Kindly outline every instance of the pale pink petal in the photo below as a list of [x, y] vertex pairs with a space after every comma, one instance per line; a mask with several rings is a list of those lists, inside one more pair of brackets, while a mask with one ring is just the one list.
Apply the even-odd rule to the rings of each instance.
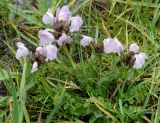
[[146, 61], [147, 57], [146, 53], [140, 52], [139, 55], [143, 56], [143, 57]]
[[80, 42], [81, 46], [83, 46], [84, 47], [89, 45], [93, 40], [93, 38], [90, 38], [92, 37], [82, 35], [83, 38], [82, 38]]
[[117, 46], [114, 41], [113, 39], [109, 38], [108, 39], [104, 39], [103, 43], [104, 47], [104, 52], [107, 53], [117, 53], [118, 51], [117, 50]]
[[117, 38], [115, 38], [113, 39], [116, 45], [117, 49], [117, 53], [120, 54], [125, 50], [125, 48]]
[[56, 11], [56, 16], [58, 19], [59, 14], [61, 10], [59, 6]]
[[23, 43], [19, 42], [17, 44], [18, 49], [16, 53], [16, 59], [18, 59], [18, 61], [21, 57], [25, 57], [29, 55], [29, 51], [25, 46]]
[[53, 60], [57, 58], [57, 52], [58, 50], [56, 46], [54, 45], [48, 45], [48, 47], [47, 45], [45, 49], [46, 51], [46, 61], [51, 60]]
[[60, 46], [66, 41], [67, 37], [68, 36], [64, 33], [63, 32], [61, 36], [58, 40], [58, 45], [60, 45]]
[[139, 46], [135, 43], [134, 43], [130, 45], [129, 50], [131, 52], [138, 53], [139, 51]]
[[68, 37], [66, 38], [65, 43], [70, 44], [71, 44], [73, 40], [70, 36], [66, 36]]
[[60, 10], [61, 11], [58, 10], [57, 14], [58, 12], [57, 16], [58, 14], [58, 20], [61, 21], [69, 21], [71, 17], [72, 14], [71, 11], [70, 11], [68, 6], [67, 5], [63, 6]]
[[37, 47], [36, 50], [36, 54], [37, 54], [41, 55], [45, 57], [45, 48], [43, 47]]
[[42, 22], [45, 24], [48, 24], [53, 25], [55, 17], [54, 19], [54, 17], [52, 13], [51, 9], [47, 9], [49, 10], [44, 14], [42, 18]]
[[16, 44], [17, 48], [21, 48], [26, 46], [21, 42], [17, 42]]
[[70, 32], [72, 32], [79, 31], [79, 30], [83, 24], [83, 21], [81, 17], [79, 16], [75, 16], [77, 17], [73, 17], [69, 20], [71, 20]]
[[137, 69], [143, 68], [142, 67], [144, 64], [147, 57], [145, 53], [138, 53], [140, 54], [136, 54], [134, 55], [135, 61], [135, 63], [133, 67]]
[[38, 63], [39, 62], [35, 61], [32, 66], [31, 74], [32, 73], [33, 73], [37, 71], [38, 70], [37, 66], [38, 68]]
[[40, 46], [44, 46], [49, 44], [54, 41], [54, 36], [49, 32], [45, 30], [41, 30], [39, 31], [38, 32], [38, 36], [40, 40]]

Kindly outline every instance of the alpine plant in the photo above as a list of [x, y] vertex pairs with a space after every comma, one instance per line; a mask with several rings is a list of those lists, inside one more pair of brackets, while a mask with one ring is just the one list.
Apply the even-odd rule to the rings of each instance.
[[[46, 25], [51, 25], [52, 28], [48, 28], [43, 30], [38, 30], [39, 45], [36, 49], [35, 56], [43, 58], [46, 62], [51, 61], [57, 58], [58, 47], [62, 46], [64, 44], [70, 44], [74, 41], [70, 35], [72, 33], [79, 31], [83, 24], [83, 20], [82, 19], [79, 15], [73, 16], [72, 17], [72, 13], [67, 5], [66, 5], [62, 7], [58, 7], [54, 15], [51, 9], [50, 9], [44, 14], [42, 18], [42, 22]], [[124, 63], [127, 65], [131, 66], [136, 69], [141, 69], [144, 64], [148, 56], [144, 53], [139, 51], [139, 46], [135, 43], [131, 44], [129, 48], [128, 53], [125, 53], [125, 46], [116, 38], [108, 38], [103, 40], [103, 44], [99, 46], [96, 44], [93, 38], [89, 36], [81, 35], [82, 38], [79, 43], [84, 48], [91, 44], [93, 45], [93, 47], [97, 53], [101, 53], [103, 52], [108, 54], [113, 53], [113, 54], [117, 54], [121, 57], [122, 57]], [[30, 55], [30, 51], [28, 49], [23, 43], [19, 42], [18, 41], [17, 46], [16, 59], [20, 60], [22, 58], [26, 57]], [[32, 66], [31, 73], [33, 73], [38, 70], [38, 64], [39, 64], [37, 60], [35, 60]]]

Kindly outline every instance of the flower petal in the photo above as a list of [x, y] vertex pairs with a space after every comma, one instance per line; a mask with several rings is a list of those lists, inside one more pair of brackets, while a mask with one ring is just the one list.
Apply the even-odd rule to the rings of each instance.
[[134, 43], [130, 45], [129, 50], [131, 52], [138, 53], [139, 51], [139, 46], [135, 43]]
[[90, 38], [92, 37], [82, 35], [83, 37], [80, 42], [81, 46], [83, 46], [84, 47], [89, 45], [93, 40], [93, 38]]
[[59, 6], [56, 10], [56, 17], [58, 18], [59, 15], [61, 10]]
[[60, 46], [66, 41], [67, 37], [68, 36], [64, 33], [63, 32], [61, 36], [58, 40], [58, 45], [60, 45]]
[[141, 67], [144, 65], [145, 61], [147, 58], [147, 57], [145, 53], [138, 53], [140, 54], [136, 54], [134, 55], [135, 61], [135, 63], [133, 67], [137, 69], [143, 68]]
[[120, 41], [116, 38], [113, 39], [116, 45], [117, 49], [117, 53], [120, 54], [125, 50], [125, 48]]
[[103, 43], [104, 47], [104, 52], [107, 53], [117, 53], [117, 47], [113, 39], [109, 38], [108, 39], [104, 39]]
[[32, 66], [31, 74], [32, 73], [33, 73], [37, 71], [38, 70], [37, 66], [38, 68], [38, 63], [39, 62], [35, 61]]
[[81, 17], [79, 16], [75, 16], [77, 17], [73, 17], [69, 20], [71, 20], [70, 32], [80, 31], [79, 30], [82, 25], [83, 25], [83, 21]]
[[25, 46], [23, 43], [19, 42], [17, 44], [18, 49], [16, 53], [16, 59], [18, 59], [18, 61], [21, 57], [25, 57], [29, 55], [29, 51]]
[[107, 38], [109, 39], [104, 39], [103, 43], [104, 47], [104, 52], [107, 53], [118, 53], [120, 56], [121, 54], [125, 49], [125, 48], [117, 38], [112, 38], [114, 39], [111, 38]]
[[57, 52], [58, 50], [56, 46], [54, 45], [49, 45], [45, 48], [46, 52], [46, 61], [51, 60], [53, 60], [57, 58]]
[[66, 36], [68, 37], [66, 38], [65, 43], [70, 44], [71, 44], [73, 40], [70, 36]]
[[37, 54], [41, 55], [45, 57], [45, 48], [43, 47], [37, 47], [36, 50], [36, 54]]
[[49, 10], [44, 14], [42, 18], [42, 22], [45, 24], [49, 24], [53, 25], [55, 17], [54, 19], [54, 17], [52, 13], [51, 9], [47, 9]]
[[60, 10], [61, 11], [57, 10], [58, 20], [61, 21], [69, 21], [71, 17], [72, 14], [71, 11], [70, 11], [68, 6], [67, 5], [63, 6]]
[[54, 37], [50, 32], [49, 32], [45, 30], [41, 30], [39, 31], [38, 32], [38, 36], [40, 40], [40, 46], [44, 46], [50, 44], [52, 41], [53, 43]]

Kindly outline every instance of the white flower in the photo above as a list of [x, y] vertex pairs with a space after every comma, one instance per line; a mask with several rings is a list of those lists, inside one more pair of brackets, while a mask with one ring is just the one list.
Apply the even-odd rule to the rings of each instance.
[[131, 52], [138, 53], [139, 51], [139, 46], [135, 43], [134, 43], [130, 45], [129, 50]]
[[103, 43], [104, 47], [104, 52], [107, 53], [118, 53], [120, 56], [121, 52], [122, 52], [126, 49], [125, 48], [117, 38], [111, 39], [113, 38], [107, 38], [109, 39], [104, 39]]
[[144, 65], [145, 61], [147, 58], [147, 57], [145, 53], [138, 53], [140, 54], [136, 54], [134, 55], [135, 61], [135, 63], [133, 67], [137, 69], [143, 68], [141, 67]]
[[18, 49], [16, 53], [16, 59], [18, 59], [18, 61], [21, 57], [25, 57], [29, 55], [29, 51], [25, 46], [23, 43], [19, 42], [16, 44]]
[[77, 17], [71, 17], [70, 22], [71, 20], [70, 32], [74, 32], [79, 30], [83, 24], [83, 21], [81, 17], [79, 16], [75, 16]]
[[38, 36], [40, 40], [40, 46], [44, 46], [50, 44], [54, 41], [54, 37], [48, 30], [48, 29], [44, 30], [39, 30], [38, 32]]
[[31, 74], [32, 73], [33, 73], [37, 71], [38, 70], [37, 66], [38, 68], [38, 63], [39, 62], [35, 61], [32, 66]]
[[82, 35], [83, 38], [82, 38], [80, 42], [81, 46], [83, 46], [84, 47], [89, 45], [93, 40], [93, 38], [90, 38], [92, 37]]
[[47, 9], [49, 10], [44, 14], [42, 18], [42, 21], [44, 24], [48, 24], [53, 25], [53, 24], [55, 20], [55, 19], [52, 13], [51, 9]]

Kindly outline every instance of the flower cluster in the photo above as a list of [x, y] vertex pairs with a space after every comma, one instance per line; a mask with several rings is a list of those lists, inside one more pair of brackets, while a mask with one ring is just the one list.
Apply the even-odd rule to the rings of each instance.
[[[130, 62], [126, 64], [129, 65], [135, 64], [132, 66], [137, 69], [143, 68], [141, 67], [144, 65], [146, 58], [147, 60], [147, 55], [145, 53], [141, 52], [139, 52], [139, 47], [136, 43], [132, 43], [134, 44], [131, 44], [129, 48], [129, 52], [126, 56], [128, 58], [125, 58], [125, 62]], [[105, 53], [116, 53], [121, 56], [124, 57], [126, 57], [124, 56], [125, 46], [116, 38], [108, 38], [103, 40], [103, 49]], [[87, 36], [83, 36], [83, 38], [80, 43], [83, 47], [87, 46], [88, 45], [92, 42], [94, 41], [93, 38]]]
[[139, 47], [136, 43], [132, 43], [134, 44], [131, 44], [129, 48], [129, 52], [133, 52], [134, 54], [133, 58], [135, 61], [135, 62], [133, 67], [137, 69], [139, 69], [144, 65], [146, 58], [147, 60], [147, 55], [145, 53], [141, 52], [139, 52]]
[[[125, 62], [128, 62], [127, 65], [131, 65], [134, 64], [133, 67], [137, 69], [138, 69], [142, 68], [143, 64], [144, 64], [146, 59], [147, 59], [147, 55], [145, 53], [139, 52], [139, 46], [135, 43], [134, 43], [130, 45], [129, 49], [129, 53], [127, 54], [125, 60], [124, 58]], [[124, 47], [122, 43], [121, 45], [121, 42], [116, 38], [107, 38], [109, 39], [104, 39], [103, 43], [104, 47], [104, 52], [107, 53], [118, 53], [118, 54], [123, 56], [124, 57], [125, 57], [124, 55], [125, 45]]]
[[[61, 8], [57, 8], [55, 17], [50, 9], [48, 9], [48, 11], [44, 14], [42, 18], [42, 22], [47, 25], [51, 25], [53, 27], [42, 30], [39, 30], [38, 33], [39, 43], [39, 47], [36, 48], [36, 52], [35, 55], [43, 57], [46, 61], [53, 60], [57, 58], [57, 54], [58, 50], [57, 46], [59, 46], [59, 47], [65, 43], [70, 44], [71, 44], [73, 40], [71, 36], [69, 34], [74, 32], [79, 31], [83, 23], [83, 21], [81, 17], [77, 15], [77, 16], [72, 17], [72, 14], [67, 5], [66, 5]], [[88, 46], [89, 44], [93, 44], [96, 50], [102, 51], [106, 53], [117, 53], [118, 55], [123, 57], [125, 53], [125, 46], [116, 38], [110, 38], [104, 39], [103, 44], [103, 45], [97, 47], [95, 42], [94, 39], [88, 36], [82, 35], [82, 39], [80, 40], [80, 44], [83, 48], [84, 47]], [[133, 43], [134, 44], [131, 44], [129, 48], [129, 52], [126, 56], [123, 61], [125, 62], [129, 62], [129, 64], [133, 64], [133, 67], [137, 69], [141, 68], [145, 62], [145, 61], [147, 57], [145, 53], [139, 52], [139, 47], [137, 44]], [[27, 49], [23, 43], [19, 42], [17, 44], [18, 49], [16, 54], [16, 58], [19, 60], [21, 57], [25, 57], [29, 55], [30, 54], [28, 49]], [[33, 72], [37, 71], [38, 63], [37, 61], [34, 61], [31, 72], [33, 73]]]
[[[83, 21], [81, 17], [78, 15], [74, 17], [73, 18], [72, 14], [67, 5], [66, 5], [61, 8], [57, 8], [56, 12], [56, 16], [54, 16], [51, 9], [47, 9], [49, 10], [44, 14], [42, 18], [42, 22], [47, 25], [51, 25], [54, 27], [50, 29], [39, 30], [38, 33], [39, 43], [39, 47], [36, 48], [36, 52], [35, 55], [44, 57], [45, 59], [45, 61], [53, 60], [57, 58], [57, 52], [58, 50], [57, 45], [61, 46], [63, 43], [71, 44], [73, 40], [71, 36], [69, 36], [69, 33], [72, 33], [80, 30], [81, 26], [83, 25]], [[19, 42], [17, 44], [18, 51], [17, 49], [16, 57], [18, 60], [22, 57], [25, 57], [29, 55], [29, 51], [25, 46], [23, 43]], [[30, 72], [34, 72], [36, 71], [38, 66], [38, 62], [36, 61], [35, 61], [32, 66], [32, 71]]]
[[57, 8], [56, 12], [56, 16], [53, 15], [51, 9], [48, 9], [48, 10], [43, 16], [42, 20], [44, 24], [46, 24], [53, 25], [53, 29], [40, 30], [38, 35], [40, 39], [40, 45], [46, 44], [50, 43], [54, 41], [58, 43], [59, 47], [60, 46], [64, 43], [68, 43], [70, 44], [73, 40], [69, 35], [70, 32], [74, 32], [79, 31], [83, 23], [83, 22], [82, 18], [78, 15], [74, 17], [72, 17], [72, 14], [67, 5], [66, 5], [61, 8]]

